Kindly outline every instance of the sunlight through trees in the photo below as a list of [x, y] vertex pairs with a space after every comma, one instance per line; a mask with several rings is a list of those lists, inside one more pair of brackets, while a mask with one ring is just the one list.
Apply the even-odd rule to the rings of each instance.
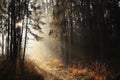
[[[118, 0], [62, 0], [0, 0], [0, 53], [1, 57], [7, 61], [11, 61], [16, 62], [19, 60], [24, 61], [28, 60], [32, 61], [40, 67], [45, 69], [48, 73], [53, 70], [54, 75], [58, 76], [63, 69], [63, 72], [73, 76], [79, 75], [84, 73], [86, 79], [94, 78], [96, 80], [106, 80], [109, 75], [109, 71], [104, 70], [107, 69], [105, 63], [109, 66], [111, 66], [113, 70], [117, 71], [118, 70], [120, 71], [119, 67], [120, 67], [119, 57], [120, 49], [120, 12], [120, 1]], [[61, 78], [65, 78], [64, 73], [61, 77]], [[91, 63], [95, 69], [91, 68]], [[103, 70], [100, 71], [101, 68], [105, 68]], [[68, 80], [73, 79], [69, 77]], [[102, 74], [101, 73], [105, 73], [105, 76]], [[58, 74], [55, 73], [58, 71]]]

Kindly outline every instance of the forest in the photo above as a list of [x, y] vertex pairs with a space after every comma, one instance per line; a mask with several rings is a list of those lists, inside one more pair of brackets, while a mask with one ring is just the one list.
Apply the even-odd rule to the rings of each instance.
[[0, 0], [0, 80], [120, 80], [120, 0]]

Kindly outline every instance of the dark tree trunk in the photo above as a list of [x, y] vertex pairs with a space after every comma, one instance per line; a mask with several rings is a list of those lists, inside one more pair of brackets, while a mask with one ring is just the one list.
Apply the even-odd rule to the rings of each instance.
[[3, 28], [2, 33], [2, 55], [4, 55], [4, 30], [3, 19], [2, 20], [2, 30]]
[[[25, 58], [26, 47], [27, 37], [28, 25], [28, 9], [26, 4], [25, 6], [26, 10], [25, 13], [27, 13], [26, 18], [26, 23], [25, 27], [26, 25], [25, 37], [24, 49], [23, 54], [23, 62]], [[25, 1], [26, 3], [26, 0]], [[28, 4], [29, 4], [29, 3], [28, 2]]]

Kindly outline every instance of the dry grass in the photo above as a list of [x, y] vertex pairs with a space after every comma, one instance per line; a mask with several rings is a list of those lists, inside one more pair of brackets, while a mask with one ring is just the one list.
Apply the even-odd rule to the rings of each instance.
[[2, 60], [4, 61], [0, 61], [0, 73], [1, 77], [0, 75], [0, 80], [45, 80], [43, 75], [39, 74], [34, 67], [34, 65], [30, 62], [26, 62], [26, 60], [23, 64], [23, 62], [19, 60], [15, 61], [10, 61]]
[[87, 73], [87, 69], [80, 69], [72, 68], [68, 68], [69, 71], [75, 75], [79, 75], [77, 74], [81, 75], [85, 75], [83, 74]]
[[117, 75], [113, 73], [113, 71], [109, 68], [107, 64], [98, 62], [93, 62], [88, 64], [85, 62], [81, 62], [73, 61], [70, 66], [69, 64], [68, 67], [60, 60], [59, 59], [55, 59], [53, 60], [50, 61], [50, 60], [43, 63], [36, 62], [38, 63], [35, 64], [40, 64], [39, 67], [49, 73], [53, 75], [51, 76], [50, 76], [45, 80], [111, 80], [115, 77], [117, 76]]
[[106, 63], [95, 62], [91, 64], [89, 68], [90, 69], [89, 74], [89, 76], [93, 77], [95, 80], [112, 80], [117, 74], [110, 69]]
[[55, 59], [51, 62], [54, 63], [52, 65], [56, 66], [58, 68], [63, 68], [65, 66], [63, 62], [61, 60]]
[[71, 67], [68, 68], [69, 72], [75, 75], [80, 75], [78, 76], [85, 75], [86, 75], [95, 80], [111, 80], [115, 77], [115, 73], [111, 70], [109, 69], [107, 64], [98, 62], [92, 62], [94, 63], [84, 65], [80, 63], [76, 64], [76, 62], [73, 62]]

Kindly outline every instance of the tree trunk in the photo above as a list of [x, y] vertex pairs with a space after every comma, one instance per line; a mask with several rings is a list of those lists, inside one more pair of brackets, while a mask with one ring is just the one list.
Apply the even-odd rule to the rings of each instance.
[[4, 29], [3, 22], [3, 18], [2, 21], [2, 30], [3, 28], [2, 33], [2, 55], [4, 55]]
[[[25, 8], [27, 8], [26, 11], [27, 15], [26, 16], [26, 23], [25, 27], [26, 25], [25, 37], [24, 49], [23, 54], [23, 62], [25, 58], [26, 47], [27, 37], [28, 25], [28, 10], [27, 6], [25, 4]], [[25, 0], [25, 2], [26, 2], [26, 1]], [[28, 4], [29, 4], [29, 3], [28, 2]]]

